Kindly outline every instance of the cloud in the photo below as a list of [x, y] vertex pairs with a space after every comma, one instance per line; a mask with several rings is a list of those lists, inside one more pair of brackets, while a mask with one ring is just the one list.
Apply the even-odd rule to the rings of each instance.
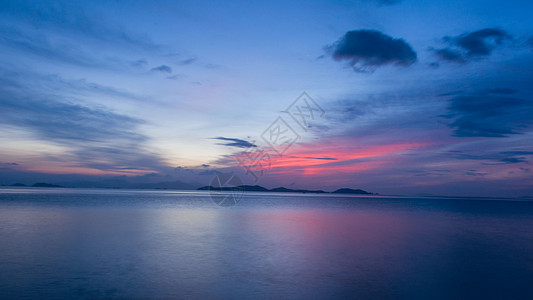
[[193, 63], [198, 60], [196, 59], [198, 58], [189, 58], [187, 59], [181, 60], [180, 63], [182, 65], [188, 65]]
[[171, 67], [170, 67], [166, 65], [160, 65], [162, 66], [155, 67], [150, 70], [153, 72], [157, 72], [172, 73], [172, 71]]
[[472, 176], [484, 176], [488, 174], [483, 172], [479, 172], [476, 170], [469, 170], [465, 172], [465, 175]]
[[87, 93], [100, 95], [104, 95], [109, 97], [140, 101], [145, 101], [150, 99], [146, 96], [139, 95], [110, 86], [98, 84], [98, 83], [91, 82], [85, 79], [69, 80], [56, 75], [50, 75], [48, 76], [44, 76], [35, 79], [47, 86], [57, 90], [60, 90], [64, 92], [70, 92], [76, 94]]
[[91, 108], [74, 103], [58, 101], [51, 97], [47, 97], [43, 95], [31, 97], [22, 97], [2, 89], [2, 118], [0, 122], [11, 125], [15, 125], [31, 129], [38, 132], [40, 136], [52, 141], [89, 141], [110, 140], [115, 136], [117, 140], [124, 139], [134, 141], [142, 141], [143, 137], [127, 129], [131, 126], [135, 127], [143, 122], [137, 119], [103, 110]]
[[39, 57], [48, 60], [69, 64], [92, 68], [97, 67], [105, 68], [108, 67], [108, 63], [103, 61], [100, 59], [93, 57], [75, 45], [63, 41], [52, 43], [49, 38], [41, 33], [27, 33], [11, 28], [8, 29], [0, 28], [0, 40], [2, 45], [9, 47], [15, 50]]
[[533, 151], [504, 151], [492, 153], [487, 153], [482, 150], [478, 150], [478, 151], [466, 153], [462, 151], [450, 151], [446, 154], [456, 159], [465, 160], [473, 160], [490, 161], [485, 163], [483, 165], [501, 165], [521, 163], [529, 163], [527, 156], [533, 155]]
[[20, 164], [16, 163], [0, 163], [0, 167], [8, 167], [17, 166]]
[[66, 1], [57, 1], [52, 2], [42, 1], [37, 2], [21, 0], [19, 1], [4, 1], [0, 9], [0, 13], [17, 21], [40, 29], [52, 29], [55, 31], [73, 35], [73, 36], [102, 41], [108, 44], [121, 45], [151, 51], [159, 50], [163, 47], [152, 42], [148, 37], [134, 34], [115, 25], [108, 23], [106, 19], [101, 15], [89, 14], [83, 9], [82, 5]]
[[[145, 59], [137, 59], [141, 56], [159, 54], [167, 48], [151, 41], [149, 37], [133, 33], [115, 24], [102, 15], [86, 13], [83, 3], [73, 3], [69, 1], [22, 1], [4, 1], [0, 7], [0, 46], [8, 59], [15, 57], [25, 60], [35, 58], [56, 63], [69, 64], [89, 68], [95, 68], [131, 71], [132, 68], [142, 68], [146, 63]], [[113, 52], [119, 51], [122, 55], [109, 55]]]
[[[34, 134], [36, 140], [41, 140], [63, 146], [67, 150], [62, 157], [53, 158], [59, 161], [64, 161], [73, 166], [92, 168], [102, 170], [116, 170], [124, 168], [132, 168], [142, 170], [152, 170], [166, 167], [165, 163], [156, 155], [148, 152], [143, 147], [149, 138], [137, 132], [138, 127], [145, 123], [143, 120], [108, 110], [102, 107], [92, 107], [80, 104], [76, 97], [63, 95], [46, 91], [41, 88], [28, 85], [25, 79], [6, 73], [0, 72], [0, 124], [18, 127]], [[109, 88], [102, 91], [116, 93], [115, 89]], [[49, 77], [51, 81], [59, 78]], [[83, 86], [88, 82], [82, 82]]]
[[48, 61], [55, 63], [66, 64], [87, 68], [93, 68], [111, 70], [124, 70], [129, 71], [133, 68], [143, 68], [148, 62], [144, 59], [140, 59], [134, 60], [115, 57], [108, 57], [100, 55], [94, 55], [94, 53], [99, 53], [104, 48], [109, 48], [109, 43], [101, 44], [89, 43], [84, 40], [77, 37], [70, 39], [63, 36], [56, 36], [50, 32], [44, 32], [37, 30], [21, 30], [10, 27], [3, 27], [0, 23], [0, 46], [6, 53], [8, 58], [16, 57], [20, 57], [26, 60], [29, 58], [35, 58]]
[[289, 156], [289, 158], [306, 159], [324, 160], [338, 160], [337, 158], [327, 157], [303, 157], [293, 156]]
[[462, 137], [502, 137], [515, 134], [521, 134], [526, 132], [529, 127], [533, 122], [530, 115], [533, 115], [533, 101], [514, 97], [503, 96], [499, 94], [474, 94], [472, 95], [460, 95], [449, 99], [448, 109], [449, 113], [443, 117], [451, 119], [449, 127], [454, 129], [454, 135]]
[[533, 151], [514, 150], [512, 151], [507, 151], [501, 152], [501, 154], [510, 155], [533, 155]]
[[458, 46], [462, 48], [467, 51], [467, 55], [472, 56], [483, 56], [490, 55], [495, 46], [501, 45], [504, 40], [510, 39], [510, 35], [506, 32], [500, 29], [491, 28], [487, 28], [470, 33], [461, 35], [461, 36], [455, 38], [454, 43]]
[[19, 69], [19, 71], [9, 70], [0, 70], [0, 78], [14, 85], [18, 85], [22, 92], [29, 89], [23, 82], [31, 83], [31, 89], [38, 90], [42, 93], [56, 94], [60, 92], [63, 95], [75, 96], [84, 95], [96, 95], [100, 97], [107, 97], [117, 99], [135, 101], [141, 101], [154, 100], [147, 96], [137, 94], [110, 86], [104, 85], [89, 81], [85, 78], [77, 79], [67, 79], [58, 75], [43, 75], [34, 73], [30, 71], [24, 71]]
[[459, 52], [455, 50], [453, 50], [449, 48], [445, 48], [441, 49], [435, 49], [434, 52], [437, 57], [441, 60], [452, 62], [463, 63], [467, 62], [466, 61], [462, 54]]
[[459, 63], [463, 64], [469, 62], [473, 59], [481, 57], [486, 57], [491, 55], [494, 49], [502, 45], [504, 41], [512, 39], [511, 35], [502, 29], [492, 28], [483, 29], [453, 37], [447, 36], [442, 39], [443, 42], [449, 46], [439, 49], [430, 48], [439, 60], [444, 61]]
[[223, 141], [227, 141], [223, 143], [218, 143], [218, 145], [230, 146], [231, 147], [244, 148], [257, 147], [256, 145], [247, 141], [240, 139], [233, 138], [219, 137], [217, 137], [212, 139], [215, 139]]
[[170, 80], [178, 80], [182, 78], [185, 78], [186, 76], [182, 74], [174, 74], [176, 75], [167, 76], [166, 78]]
[[407, 66], [411, 65], [417, 61], [417, 55], [410, 45], [402, 39], [397, 39], [384, 34], [375, 30], [354, 30], [346, 33], [341, 39], [331, 46], [327, 47], [328, 51], [332, 52], [332, 57], [338, 61], [345, 60], [357, 71], [371, 71], [378, 67], [390, 64], [400, 66]]
[[130, 64], [131, 66], [136, 67], [143, 67], [148, 64], [148, 63], [146, 59], [137, 59], [139, 60], [131, 61]]

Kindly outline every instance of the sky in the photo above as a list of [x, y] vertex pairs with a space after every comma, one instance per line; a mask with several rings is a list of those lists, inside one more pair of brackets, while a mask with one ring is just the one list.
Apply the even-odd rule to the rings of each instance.
[[362, 189], [383, 194], [521, 197], [533, 195], [533, 84], [533, 1], [418, 1], [412, 0], [288, 1], [1, 1], [0, 9], [0, 184], [47, 182], [57, 183], [108, 182], [134, 184], [178, 181], [195, 186], [208, 185], [216, 174], [237, 174], [243, 183], [263, 186], [331, 190], [346, 187]]

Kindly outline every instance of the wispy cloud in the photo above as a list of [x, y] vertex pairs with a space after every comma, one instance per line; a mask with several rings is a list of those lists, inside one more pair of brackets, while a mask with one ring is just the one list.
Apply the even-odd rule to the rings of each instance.
[[77, 37], [83, 37], [89, 39], [97, 40], [115, 45], [119, 44], [129, 47], [133, 47], [152, 51], [161, 49], [163, 47], [153, 42], [146, 36], [134, 34], [109, 22], [100, 15], [88, 14], [81, 5], [68, 1], [56, 1], [52, 2], [44, 1], [37, 2], [22, 0], [20, 1], [8, 1], [3, 3], [0, 13], [11, 18], [24, 22], [32, 27], [52, 29], [67, 34], [71, 34]]
[[171, 74], [172, 72], [172, 68], [166, 65], [160, 65], [162, 66], [155, 67], [150, 70], [153, 72], [160, 72], [167, 73]]
[[101, 59], [91, 55], [77, 45], [67, 41], [58, 41], [52, 42], [45, 34], [34, 32], [23, 32], [19, 30], [11, 28], [0, 28], [0, 40], [4, 47], [8, 47], [25, 54], [29, 54], [39, 58], [61, 63], [93, 68], [97, 67], [102, 68], [110, 68], [109, 63]]
[[[156, 155], [149, 153], [144, 146], [148, 138], [137, 131], [138, 127], [145, 123], [143, 120], [114, 112], [101, 107], [92, 107], [78, 103], [75, 97], [68, 97], [28, 86], [21, 78], [4, 73], [0, 73], [0, 123], [21, 128], [35, 134], [38, 139], [64, 146], [68, 152], [76, 158], [70, 164], [102, 170], [113, 170], [127, 167], [142, 170], [152, 170], [165, 167], [165, 163]], [[126, 96], [111, 87], [103, 88], [99, 85], [93, 86], [84, 81], [75, 83], [100, 92], [121, 96]], [[62, 81], [58, 84], [70, 84]]]
[[451, 151], [446, 154], [455, 159], [466, 160], [470, 160], [483, 161], [483, 164], [488, 165], [514, 164], [521, 163], [529, 163], [528, 156], [533, 156], [533, 151], [507, 151], [496, 152], [488, 150], [480, 150], [475, 152], [477, 153], [458, 151]]
[[223, 143], [217, 143], [218, 145], [222, 145], [232, 147], [242, 148], [257, 147], [256, 145], [252, 143], [245, 140], [234, 138], [220, 137], [216, 137], [212, 139], [214, 139], [224, 141]]
[[337, 158], [331, 157], [308, 157], [310, 156], [301, 157], [290, 155], [292, 156], [288, 156], [288, 158], [302, 159], [321, 160], [338, 160]]
[[1, 164], [0, 162], [0, 166], [1, 168], [8, 167], [18, 166], [20, 164], [16, 163], [6, 163], [2, 162]]
[[187, 59], [181, 60], [180, 63], [182, 65], [189, 65], [197, 61], [197, 58], [189, 58]]
[[500, 94], [470, 94], [456, 96], [449, 99], [448, 114], [443, 116], [451, 120], [449, 126], [454, 129], [454, 135], [462, 137], [502, 137], [515, 134], [520, 134], [526, 132], [533, 122], [531, 116], [533, 113], [533, 103], [529, 100], [516, 97], [503, 96]]
[[[111, 20], [102, 15], [87, 12], [84, 8], [84, 4], [67, 1], [45, 1], [37, 2], [21, 0], [4, 2], [0, 8], [0, 47], [13, 52], [9, 55], [25, 59], [31, 58], [56, 63], [73, 65], [86, 68], [130, 71], [134, 68], [142, 68], [147, 64], [146, 60], [138, 57], [155, 56], [168, 51], [168, 47], [153, 42], [147, 35], [135, 33], [119, 26]], [[110, 53], [120, 51], [125, 54], [118, 56]]]

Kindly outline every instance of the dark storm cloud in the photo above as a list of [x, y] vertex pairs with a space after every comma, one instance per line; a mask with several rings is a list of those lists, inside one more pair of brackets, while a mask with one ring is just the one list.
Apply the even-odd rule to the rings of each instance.
[[109, 170], [124, 167], [130, 167], [138, 169], [148, 169], [164, 167], [164, 163], [156, 156], [145, 151], [143, 146], [147, 139], [144, 135], [137, 133], [136, 129], [143, 124], [143, 120], [120, 114], [102, 108], [91, 107], [77, 103], [75, 97], [69, 96], [60, 96], [52, 92], [47, 92], [38, 87], [34, 88], [22, 79], [9, 73], [0, 73], [0, 124], [18, 127], [33, 133], [42, 140], [64, 146], [68, 149], [67, 156], [75, 155], [76, 159], [72, 162], [79, 166], [92, 167], [104, 170]]
[[221, 145], [233, 147], [242, 148], [257, 147], [256, 145], [247, 141], [240, 139], [233, 138], [219, 137], [217, 137], [212, 139], [218, 139], [216, 140], [226, 141], [223, 143], [218, 143], [216, 144]]
[[449, 99], [448, 113], [445, 117], [451, 119], [448, 127], [453, 128], [455, 136], [466, 137], [502, 137], [515, 134], [523, 134], [533, 122], [531, 116], [533, 113], [533, 101], [514, 97], [509, 97], [496, 94], [475, 94], [473, 95], [460, 95]]
[[172, 73], [172, 71], [171, 67], [170, 67], [166, 65], [160, 65], [162, 66], [155, 67], [151, 69], [151, 71], [156, 72]]
[[494, 28], [487, 28], [453, 37], [447, 36], [442, 39], [443, 42], [449, 46], [439, 49], [430, 48], [439, 60], [458, 63], [466, 63], [476, 58], [489, 56], [492, 54], [493, 50], [502, 45], [504, 41], [512, 39], [511, 35], [502, 29]]
[[327, 47], [334, 59], [339, 61], [344, 60], [357, 71], [371, 71], [377, 67], [390, 64], [400, 66], [409, 66], [417, 61], [417, 55], [410, 45], [402, 39], [397, 39], [375, 30], [354, 30], [346, 33], [341, 39], [331, 46]]

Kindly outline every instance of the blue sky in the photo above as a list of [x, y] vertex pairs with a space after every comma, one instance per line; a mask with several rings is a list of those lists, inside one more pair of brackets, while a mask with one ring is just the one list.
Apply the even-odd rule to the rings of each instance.
[[[272, 187], [322, 188], [357, 187], [381, 193], [520, 196], [533, 195], [533, 181], [530, 164], [533, 153], [532, 112], [533, 21], [529, 18], [533, 5], [530, 1], [361, 1], [229, 1], [2, 1], [0, 5], [0, 172], [0, 183], [79, 180], [94, 181], [120, 178], [134, 182], [177, 180], [205, 185], [216, 172], [238, 172], [245, 182]], [[260, 136], [279, 117], [285, 118], [301, 138], [279, 157]], [[304, 90], [326, 112], [311, 122], [309, 128], [301, 129], [290, 117], [286, 109]], [[260, 180], [251, 177], [234, 160], [250, 149], [243, 144], [272, 153], [267, 167], [254, 168], [261, 173]]]

